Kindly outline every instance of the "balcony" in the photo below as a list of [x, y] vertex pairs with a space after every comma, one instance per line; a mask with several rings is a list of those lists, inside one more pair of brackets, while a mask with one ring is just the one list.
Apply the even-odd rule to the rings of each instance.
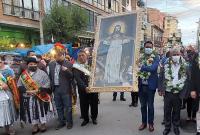
[[3, 14], [6, 15], [15, 16], [20, 18], [24, 18], [34, 20], [39, 20], [39, 11], [34, 11], [30, 9], [28, 9], [21, 7], [7, 4], [3, 3], [2, 6], [3, 4]]

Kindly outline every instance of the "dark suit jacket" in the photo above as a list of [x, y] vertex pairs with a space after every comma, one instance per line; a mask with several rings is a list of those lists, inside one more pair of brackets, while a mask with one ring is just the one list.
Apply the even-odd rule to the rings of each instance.
[[[64, 71], [61, 69], [59, 73], [59, 87], [62, 87], [62, 89], [67, 91], [67, 93], [71, 94], [72, 90], [72, 86], [73, 76], [71, 69], [72, 69], [72, 64], [69, 62], [65, 60], [62, 65], [68, 68], [66, 71]], [[54, 92], [55, 89], [54, 83], [54, 79], [55, 71], [56, 63], [57, 62], [53, 61], [49, 63], [49, 74], [51, 83], [51, 87]]]
[[38, 68], [42, 70], [47, 73], [47, 69], [45, 65], [41, 62], [38, 63]]
[[76, 69], [73, 69], [74, 77], [77, 83], [79, 94], [82, 93], [86, 93], [86, 89], [88, 86], [89, 80], [89, 76], [87, 76], [82, 72]]
[[[190, 91], [189, 89], [191, 81], [190, 80], [190, 70], [187, 66], [186, 68], [186, 72], [187, 78], [185, 82], [185, 84], [182, 90], [179, 94], [179, 97], [182, 99], [187, 99], [189, 96]], [[160, 68], [160, 70], [158, 82], [158, 91], [163, 92], [167, 91], [166, 90], [165, 78], [164, 67], [164, 66]], [[165, 64], [169, 61], [167, 59], [167, 62]]]
[[200, 70], [198, 62], [198, 56], [199, 58], [198, 54], [196, 54], [193, 60], [192, 64], [191, 79], [191, 88], [190, 86], [191, 91], [195, 91], [200, 94]]

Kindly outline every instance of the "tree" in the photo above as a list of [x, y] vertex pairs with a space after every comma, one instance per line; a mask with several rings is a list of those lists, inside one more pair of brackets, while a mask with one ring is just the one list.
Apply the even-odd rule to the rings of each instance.
[[10, 45], [8, 44], [10, 44], [10, 40], [8, 38], [4, 37], [3, 37], [1, 38], [0, 39], [0, 51], [6, 51], [11, 49]]
[[49, 12], [44, 17], [43, 21], [44, 33], [48, 40], [50, 40], [52, 35], [56, 41], [67, 42], [67, 41], [71, 41], [72, 39], [77, 37], [78, 33], [86, 29], [88, 22], [88, 16], [85, 9], [82, 8], [75, 5], [71, 5], [65, 6], [57, 1], [58, 0], [55, 0], [53, 3], [51, 8]]

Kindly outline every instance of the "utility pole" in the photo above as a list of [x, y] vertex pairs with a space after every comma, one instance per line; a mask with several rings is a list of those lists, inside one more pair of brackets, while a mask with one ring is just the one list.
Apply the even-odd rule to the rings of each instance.
[[39, 6], [40, 14], [39, 18], [40, 32], [40, 44], [43, 45], [44, 44], [44, 40], [43, 27], [43, 23], [42, 22], [44, 14], [44, 1], [43, 0], [39, 0]]

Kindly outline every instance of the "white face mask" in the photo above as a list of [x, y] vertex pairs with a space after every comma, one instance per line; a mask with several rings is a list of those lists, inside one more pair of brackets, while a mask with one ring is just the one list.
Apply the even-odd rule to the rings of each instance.
[[172, 56], [172, 58], [173, 62], [178, 63], [179, 63], [180, 57], [181, 56]]
[[147, 54], [151, 54], [153, 51], [153, 49], [151, 48], [145, 48], [145, 53]]

